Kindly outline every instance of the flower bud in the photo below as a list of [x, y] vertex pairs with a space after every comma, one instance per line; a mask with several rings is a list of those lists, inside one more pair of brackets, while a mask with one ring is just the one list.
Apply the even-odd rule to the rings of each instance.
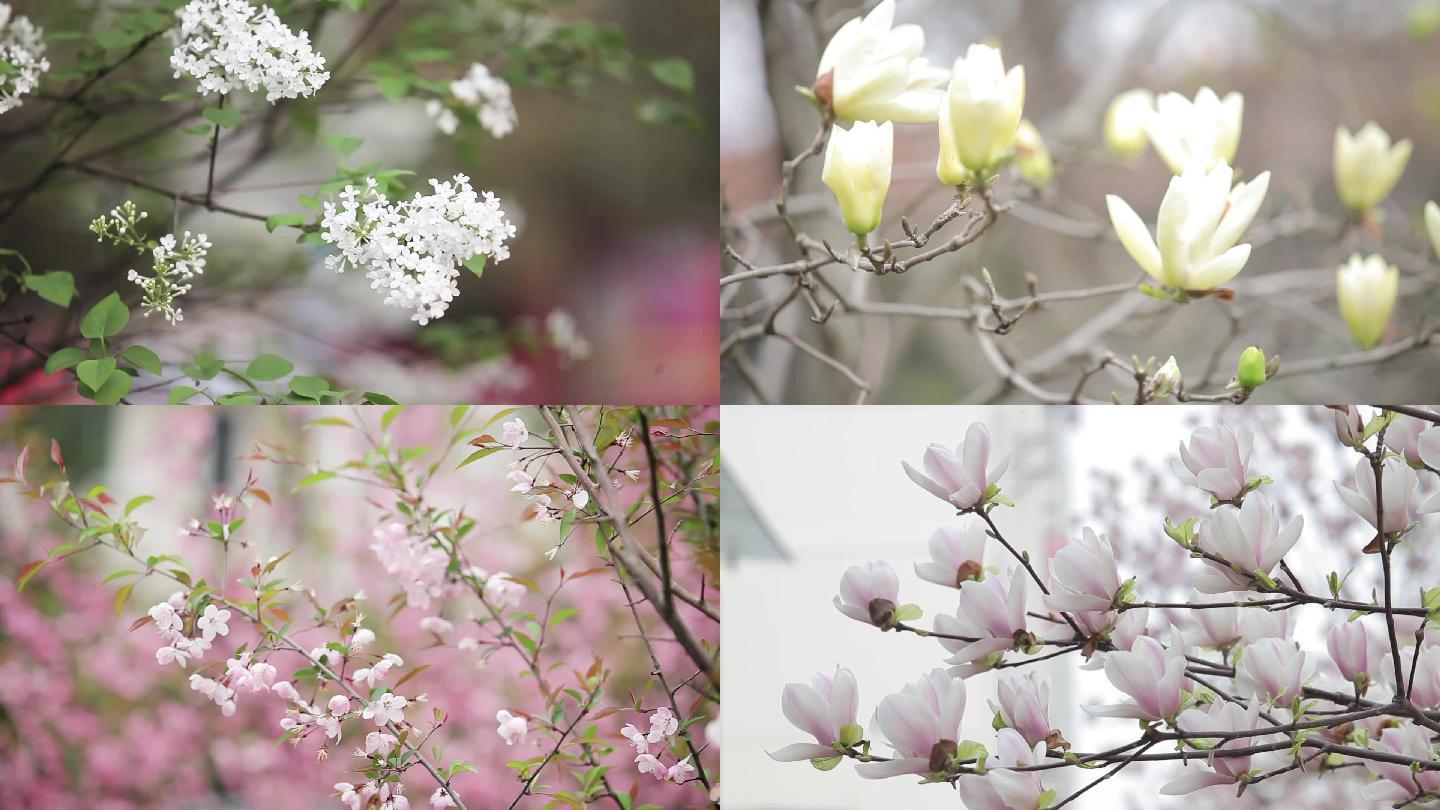
[[951, 150], [948, 154], [968, 171], [981, 178], [1007, 158], [1014, 149], [1025, 96], [1024, 66], [1015, 66], [1006, 72], [999, 50], [982, 43], [975, 43], [970, 46], [965, 56], [955, 61], [943, 105], [949, 113], [940, 119], [940, 137], [942, 145], [941, 180], [951, 185], [944, 169], [947, 147]]
[[1440, 254], [1440, 205], [1433, 201], [1429, 201], [1424, 208], [1424, 217], [1426, 229], [1433, 247], [1437, 254]]
[[1337, 271], [1337, 296], [1340, 310], [1356, 342], [1363, 348], [1368, 349], [1376, 345], [1385, 333], [1397, 299], [1399, 274], [1397, 268], [1387, 264], [1379, 254], [1373, 254], [1362, 260], [1358, 254], [1353, 254], [1345, 265], [1340, 266]]
[[1117, 95], [1107, 109], [1104, 124], [1104, 139], [1107, 146], [1115, 154], [1126, 157], [1136, 156], [1144, 150], [1148, 142], [1146, 123], [1154, 113], [1154, 95], [1147, 89], [1132, 89]]
[[879, 125], [862, 121], [854, 124], [850, 130], [837, 126], [833, 127], [826, 153], [821, 179], [832, 191], [838, 200], [847, 229], [858, 235], [864, 235], [876, 229], [880, 223], [884, 202], [890, 186], [893, 154], [893, 125], [888, 121]]
[[1333, 414], [1335, 431], [1338, 439], [1343, 444], [1350, 447], [1355, 447], [1365, 439], [1365, 420], [1356, 406], [1352, 405], [1331, 406], [1334, 410]]
[[1034, 186], [1042, 187], [1048, 184], [1054, 177], [1054, 166], [1048, 147], [1039, 132], [1029, 120], [1022, 119], [1017, 130], [1015, 142], [1016, 164], [1018, 171], [1025, 180]]
[[1372, 120], [1352, 136], [1343, 126], [1337, 127], [1334, 149], [1334, 170], [1338, 194], [1342, 202], [1355, 214], [1363, 214], [1382, 202], [1399, 180], [1412, 151], [1412, 144], [1407, 138], [1392, 145], [1390, 136]]
[[925, 47], [924, 29], [914, 24], [894, 26], [895, 0], [884, 0], [867, 15], [849, 20], [835, 33], [821, 55], [814, 91], [817, 98], [832, 110], [837, 118], [850, 121], [893, 121], [903, 123], [929, 123], [934, 121], [944, 92], [940, 88], [950, 75], [943, 68], [931, 66], [920, 54]]
[[1156, 399], [1162, 399], [1172, 394], [1183, 383], [1178, 363], [1174, 356], [1170, 356], [1152, 378], [1153, 384], [1152, 396]]
[[1237, 375], [1240, 385], [1244, 388], [1252, 390], [1261, 386], [1267, 378], [1265, 353], [1259, 348], [1251, 345], [1243, 351], [1239, 361]]

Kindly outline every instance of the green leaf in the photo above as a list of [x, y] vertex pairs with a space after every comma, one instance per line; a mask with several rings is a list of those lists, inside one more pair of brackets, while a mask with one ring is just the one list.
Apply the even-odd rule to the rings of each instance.
[[289, 361], [272, 354], [261, 354], [251, 361], [246, 370], [245, 376], [258, 381], [274, 381], [294, 371], [294, 365]]
[[190, 386], [177, 386], [170, 390], [167, 399], [167, 403], [171, 405], [181, 404], [200, 393], [198, 389]]
[[363, 139], [338, 133], [329, 133], [324, 136], [327, 143], [334, 152], [341, 158], [347, 157], [362, 145]]
[[81, 322], [81, 335], [92, 340], [106, 338], [120, 332], [128, 322], [130, 315], [129, 311], [117, 293], [112, 292], [90, 309]]
[[204, 351], [196, 355], [191, 365], [182, 366], [182, 371], [186, 374], [197, 380], [205, 381], [213, 378], [223, 370], [224, 364], [212, 354]]
[[223, 128], [233, 127], [241, 121], [243, 117], [239, 111], [233, 108], [209, 107], [201, 110], [201, 116], [212, 123]]
[[75, 294], [76, 290], [72, 274], [64, 271], [53, 271], [42, 274], [25, 274], [22, 279], [24, 285], [45, 300], [67, 309]]
[[116, 616], [120, 615], [133, 590], [135, 583], [131, 582], [124, 585], [117, 590], [114, 601], [114, 608]]
[[76, 374], [80, 381], [94, 390], [99, 390], [116, 370], [116, 359], [108, 356], [98, 359], [91, 359], [80, 362], [76, 368]]
[[46, 360], [45, 369], [46, 374], [52, 374], [57, 371], [73, 367], [83, 360], [87, 356], [81, 349], [73, 347], [66, 347], [56, 351]]
[[103, 49], [111, 49], [133, 44], [144, 38], [146, 32], [127, 26], [119, 26], [105, 30], [95, 37], [96, 44]]
[[454, 52], [446, 48], [434, 47], [421, 47], [408, 50], [404, 53], [404, 58], [411, 63], [419, 63], [443, 61], [452, 57]]
[[487, 256], [484, 254], [476, 254], [465, 261], [465, 266], [477, 277], [483, 277], [483, 272], [486, 266]]
[[266, 222], [267, 231], [272, 233], [277, 229], [281, 227], [302, 226], [308, 221], [309, 217], [302, 214], [288, 214], [282, 213], [267, 217]]
[[366, 391], [363, 395], [364, 404], [383, 405], [399, 405], [397, 401], [386, 395], [374, 392]]
[[336, 473], [325, 471], [318, 471], [303, 478], [296, 486], [296, 490], [336, 477]]
[[120, 352], [120, 357], [136, 367], [155, 375], [160, 375], [163, 371], [163, 365], [155, 352], [145, 346], [133, 345], [126, 348]]
[[693, 93], [694, 87], [694, 74], [691, 66], [688, 61], [680, 58], [667, 58], [652, 62], [649, 67], [651, 73], [658, 81], [666, 86], [687, 94]]
[[479, 449], [472, 453], [465, 459], [457, 465], [458, 469], [498, 451], [506, 448], [502, 446], [496, 446]]
[[397, 75], [390, 75], [377, 78], [375, 82], [377, 88], [382, 95], [391, 100], [399, 100], [407, 95], [410, 85], [408, 77]]
[[195, 93], [188, 91], [176, 91], [163, 95], [160, 100], [167, 103], [181, 101], [187, 101], [196, 98]]
[[96, 390], [82, 384], [78, 389], [81, 394], [90, 398], [99, 404], [106, 405], [115, 405], [130, 392], [133, 384], [133, 379], [129, 374], [122, 371], [118, 371], [109, 376], [100, 389]]
[[154, 496], [143, 495], [130, 499], [125, 506], [124, 514], [127, 516], [143, 505], [154, 500]]
[[335, 393], [330, 388], [328, 381], [322, 378], [306, 376], [296, 376], [291, 379], [289, 385], [290, 392], [297, 396], [314, 400], [318, 400], [327, 395]]

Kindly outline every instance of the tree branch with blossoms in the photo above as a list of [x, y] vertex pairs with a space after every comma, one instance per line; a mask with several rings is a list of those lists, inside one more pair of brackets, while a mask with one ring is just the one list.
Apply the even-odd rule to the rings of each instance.
[[[1429, 542], [1420, 520], [1440, 509], [1440, 495], [1422, 496], [1422, 477], [1440, 476], [1440, 415], [1426, 409], [1378, 410], [1369, 418], [1355, 406], [1335, 406], [1332, 420], [1338, 441], [1357, 455], [1352, 478], [1334, 485], [1339, 500], [1374, 532], [1370, 542], [1349, 552], [1359, 566], [1377, 566], [1383, 586], [1365, 602], [1344, 596], [1345, 575], [1329, 574], [1328, 596], [1307, 592], [1285, 560], [1303, 540], [1304, 517], [1282, 518], [1264, 460], [1252, 458], [1253, 434], [1223, 423], [1197, 429], [1172, 462], [1176, 478], [1211, 501], [1206, 517], [1164, 521], [1163, 531], [1190, 563], [1195, 598], [1176, 602], [1144, 599], [1144, 577], [1123, 578], [1109, 539], [1087, 527], [1040, 568], [1001, 533], [994, 516], [1013, 503], [999, 486], [1008, 461], [992, 459], [989, 432], [973, 424], [958, 449], [930, 445], [921, 470], [904, 463], [906, 475], [955, 511], [960, 520], [938, 528], [929, 542], [930, 561], [914, 565], [918, 578], [958, 592], [958, 610], [937, 615], [930, 629], [914, 625], [924, 611], [900, 598], [900, 577], [886, 561], [848, 568], [833, 603], [844, 616], [879, 629], [935, 638], [949, 655], [943, 666], [879, 701], [868, 729], [858, 722], [859, 686], [847, 668], [784, 687], [781, 705], [785, 718], [815, 741], [786, 745], [770, 754], [777, 761], [807, 761], [822, 771], [852, 759], [862, 778], [909, 777], [953, 787], [967, 807], [991, 810], [1045, 810], [1065, 806], [1124, 769], [1155, 762], [1180, 762], [1185, 772], [1159, 786], [1160, 794], [1179, 795], [1223, 786], [1242, 796], [1249, 786], [1286, 774], [1320, 775], [1361, 769], [1372, 777], [1362, 795], [1384, 806], [1424, 805], [1440, 799], [1440, 651], [1427, 629], [1440, 620], [1440, 587], [1421, 587], [1418, 603], [1405, 604], [1396, 594], [1391, 554], [1400, 545]], [[1100, 751], [1077, 751], [1050, 719], [1050, 685], [1034, 673], [1001, 676], [993, 709], [994, 743], [960, 738], [969, 676], [1073, 655], [1102, 670], [1123, 701], [1080, 707], [1092, 717], [1138, 720], [1141, 734], [1130, 742]], [[1294, 636], [1296, 613], [1305, 609], [1326, 620], [1327, 667]], [[1048, 770], [1102, 771], [1065, 797], [1045, 782]], [[991, 543], [999, 544], [1012, 570], [986, 558]], [[1043, 611], [1026, 601], [1032, 586], [1040, 593]]]
[[[1118, 94], [1087, 140], [1058, 143], [1055, 157], [1037, 127], [1025, 118], [1025, 66], [1006, 67], [997, 48], [977, 42], [947, 70], [927, 62], [922, 25], [893, 23], [905, 0], [884, 0], [842, 24], [822, 50], [812, 83], [796, 90], [811, 102], [820, 124], [812, 141], [780, 166], [777, 201], [726, 215], [726, 267], [721, 278], [722, 364], [740, 373], [736, 396], [762, 402], [822, 399], [862, 403], [885, 393], [903, 361], [911, 324], [939, 324], [949, 340], [978, 348], [988, 378], [959, 385], [965, 401], [992, 402], [1011, 397], [1047, 403], [1246, 402], [1266, 381], [1379, 364], [1434, 347], [1435, 331], [1425, 318], [1394, 318], [1401, 292], [1432, 290], [1440, 276], [1426, 250], [1440, 251], [1440, 206], [1431, 201], [1412, 220], [1428, 229], [1430, 246], [1412, 245], [1385, 227], [1383, 206], [1412, 153], [1410, 140], [1394, 141], [1372, 120], [1357, 132], [1337, 127], [1334, 157], [1338, 213], [1287, 200], [1268, 220], [1261, 215], [1271, 184], [1269, 170], [1246, 179], [1232, 168], [1241, 135], [1243, 97], [1202, 88], [1194, 97], [1137, 89]], [[1002, 219], [1071, 240], [1118, 242], [1142, 273], [1121, 272], [1089, 287], [1057, 288], [1038, 272], [1008, 270], [1001, 276], [967, 259]], [[1064, 196], [1055, 181], [1068, 158], [1131, 171], [1150, 145], [1173, 173], [1152, 225], [1114, 192], [1104, 196], [1109, 222], [1089, 214], [1089, 201]], [[1304, 328], [1326, 320], [1313, 306], [1333, 299], [1336, 311], [1322, 329], [1350, 334], [1359, 350], [1278, 361], [1275, 350], [1239, 341], [1264, 339], [1259, 325], [1287, 312], [1298, 298], [1306, 307]], [[1202, 306], [1217, 338], [1204, 363], [1181, 370], [1165, 326]], [[1279, 242], [1316, 245], [1328, 255], [1321, 265], [1240, 274]], [[919, 166], [895, 159], [896, 130], [926, 126], [938, 134], [938, 159]], [[885, 208], [893, 183], [932, 174], [940, 184], [905, 201], [902, 214]], [[1048, 344], [1019, 336], [1031, 322], [1068, 309], [1077, 313]], [[808, 194], [800, 211], [795, 192], [804, 164], [823, 155], [822, 191]], [[908, 287], [927, 297], [923, 302], [898, 300], [907, 286], [887, 277], [918, 272], [937, 277]], [[814, 360], [834, 379], [792, 373]], [[819, 234], [835, 229], [837, 206], [848, 243]], [[1354, 252], [1336, 268], [1330, 248]], [[1151, 46], [1146, 37], [1130, 45], [1138, 55]], [[1142, 351], [1117, 349], [1126, 338]], [[1089, 142], [1103, 139], [1108, 157]], [[1113, 301], [1098, 312], [1087, 304]]]

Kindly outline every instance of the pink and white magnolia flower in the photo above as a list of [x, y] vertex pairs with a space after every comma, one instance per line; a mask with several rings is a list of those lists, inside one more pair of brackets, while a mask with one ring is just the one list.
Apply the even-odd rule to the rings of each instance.
[[990, 577], [983, 581], [967, 581], [961, 585], [956, 614], [938, 614], [934, 620], [937, 633], [976, 639], [972, 641], [940, 638], [941, 645], [953, 654], [948, 662], [957, 666], [957, 673], [966, 676], [993, 666], [999, 660], [986, 660], [991, 656], [1016, 647], [1017, 635], [1026, 631], [1026, 605], [1025, 570], [1017, 565], [1006, 586], [1002, 577]]
[[[1401, 650], [1401, 673], [1410, 689], [1410, 701], [1424, 709], [1440, 708], [1440, 646], [1423, 647], [1416, 659], [1412, 652]], [[1384, 680], [1393, 690], [1395, 687], [1393, 657], [1386, 651], [1381, 658], [1381, 662], [1377, 671], [1383, 674]], [[1412, 674], [1412, 660], [1414, 665]]]
[[1410, 465], [1419, 465], [1422, 461], [1419, 449], [1421, 436], [1432, 426], [1431, 422], [1402, 414], [1397, 414], [1385, 430], [1384, 444], [1390, 450], [1402, 456]]
[[[1364, 798], [1393, 805], [1402, 804], [1423, 793], [1432, 794], [1440, 791], [1440, 770], [1424, 770], [1414, 771], [1407, 765], [1365, 759], [1365, 767], [1380, 780], [1366, 786], [1363, 791]], [[1430, 739], [1429, 731], [1410, 721], [1401, 725], [1385, 729], [1380, 737], [1372, 741], [1372, 747], [1377, 750], [1397, 754], [1420, 761], [1432, 762], [1436, 759]]]
[[[1177, 724], [1183, 731], [1192, 733], [1221, 732], [1227, 733], [1253, 730], [1260, 726], [1259, 701], [1250, 701], [1248, 708], [1229, 701], [1215, 701], [1206, 712], [1194, 707], [1182, 712], [1177, 719]], [[1207, 762], [1213, 770], [1190, 768], [1190, 772], [1163, 785], [1158, 791], [1164, 795], [1183, 795], [1212, 786], [1234, 784], [1251, 768], [1252, 756], [1235, 756], [1219, 757], [1211, 755]], [[1252, 746], [1258, 741], [1253, 737], [1212, 738], [1217, 743], [1210, 751], [1232, 750]]]
[[990, 702], [991, 709], [998, 713], [1006, 726], [1018, 732], [1029, 745], [1046, 742], [1052, 728], [1049, 716], [1049, 687], [1047, 682], [1039, 680], [1038, 673], [1031, 671], [1022, 676], [1009, 676], [1001, 678], [997, 687], [998, 703]]
[[988, 538], [985, 525], [976, 519], [972, 518], [964, 521], [957, 521], [938, 528], [931, 536], [928, 545], [931, 561], [914, 565], [915, 572], [921, 579], [948, 587], [958, 588], [964, 581], [983, 578], [984, 551]]
[[[1197, 542], [1201, 548], [1234, 564], [1247, 573], [1256, 572], [1267, 576], [1298, 540], [1303, 526], [1303, 518], [1297, 515], [1282, 527], [1275, 506], [1261, 494], [1255, 493], [1245, 499], [1242, 507], [1221, 506], [1204, 524], [1198, 534]], [[1199, 591], [1212, 594], [1252, 588], [1253, 582], [1249, 577], [1221, 564], [1207, 560], [1207, 570], [1193, 578], [1192, 584]]]
[[404, 723], [404, 709], [408, 704], [408, 700], [402, 696], [391, 693], [385, 693], [366, 705], [362, 712], [362, 718], [367, 719], [374, 719], [376, 726], [383, 726], [389, 723]]
[[928, 675], [880, 701], [871, 724], [896, 753], [891, 761], [862, 763], [857, 766], [857, 773], [864, 778], [875, 779], [907, 774], [925, 774], [945, 769], [945, 759], [955, 751], [966, 700], [965, 682], [942, 669], [934, 669]]
[[1287, 705], [1302, 694], [1303, 686], [1314, 675], [1317, 665], [1313, 654], [1300, 650], [1296, 642], [1271, 637], [1245, 646], [1236, 670], [1235, 684], [1241, 694], [1252, 695], [1271, 704]]
[[1261, 608], [1245, 608], [1239, 614], [1238, 625], [1242, 642], [1246, 644], [1269, 638], [1294, 638], [1297, 613], [1292, 610], [1273, 611]]
[[1375, 478], [1368, 459], [1357, 460], [1352, 488], [1336, 483], [1337, 492], [1349, 507], [1372, 526], [1388, 535], [1404, 530], [1423, 515], [1440, 509], [1440, 494], [1431, 497], [1422, 504], [1418, 502], [1418, 476], [1404, 461], [1390, 456], [1382, 462], [1381, 479], [1383, 498], [1384, 528], [1377, 526], [1377, 513], [1382, 505], [1376, 497]]
[[[1189, 611], [1189, 618], [1195, 623], [1195, 629], [1186, 635], [1187, 643], [1200, 647], [1214, 649], [1221, 649], [1230, 647], [1242, 638], [1239, 624], [1242, 608], [1231, 606], [1224, 607], [1200, 609]], [[1197, 592], [1193, 592], [1190, 603], [1200, 603], [1206, 600]], [[1231, 593], [1220, 593], [1225, 598], [1243, 599], [1242, 595]]]
[[995, 753], [986, 761], [987, 771], [984, 775], [972, 774], [960, 776], [957, 786], [962, 801], [967, 810], [1035, 810], [1040, 807], [1045, 790], [1038, 771], [1021, 771], [1013, 769], [1032, 767], [1042, 762], [1045, 750], [1043, 741], [1030, 747], [1024, 738], [1012, 729], [999, 729]]
[[1104, 661], [1104, 670], [1111, 683], [1132, 698], [1134, 702], [1104, 705], [1083, 705], [1082, 709], [1093, 716], [1128, 718], [1154, 721], [1174, 717], [1180, 709], [1186, 684], [1184, 643], [1178, 631], [1172, 630], [1169, 647], [1165, 647], [1153, 638], [1146, 636], [1137, 637], [1131, 650], [1108, 653]]
[[1379, 673], [1385, 647], [1362, 618], [1352, 621], [1341, 621], [1329, 630], [1327, 637], [1327, 648], [1329, 655], [1344, 679], [1353, 683], [1363, 676], [1367, 683], [1373, 678], [1372, 673]]
[[987, 429], [982, 423], [974, 423], [967, 430], [964, 442], [953, 452], [938, 444], [931, 444], [924, 454], [923, 461], [924, 473], [919, 472], [907, 462], [901, 463], [910, 479], [932, 494], [961, 510], [970, 509], [982, 504], [990, 487], [996, 485], [1008, 467], [1008, 456], [990, 465], [990, 437]]
[[1417, 453], [1422, 463], [1432, 470], [1440, 470], [1440, 427], [1431, 427], [1420, 435], [1417, 446]]
[[1235, 430], [1224, 424], [1202, 427], [1193, 432], [1188, 446], [1182, 441], [1179, 446], [1180, 459], [1172, 462], [1172, 470], [1181, 481], [1205, 491], [1218, 500], [1229, 500], [1235, 498], [1244, 490], [1248, 477], [1248, 465], [1253, 443], [1253, 434], [1247, 426]]
[[899, 585], [898, 574], [886, 561], [872, 561], [859, 566], [851, 566], [844, 572], [839, 587], [839, 593], [833, 600], [834, 606], [846, 616], [860, 622], [884, 627], [897, 604]]
[[1074, 540], [1055, 554], [1050, 563], [1051, 592], [1043, 598], [1049, 608], [1056, 611], [1108, 611], [1114, 606], [1115, 598], [1121, 586], [1117, 565], [1111, 545], [1105, 534], [1098, 535], [1086, 526], [1078, 540]]
[[810, 684], [791, 683], [786, 685], [782, 693], [782, 713], [792, 725], [815, 738], [816, 743], [797, 743], [768, 754], [775, 761], [799, 761], [836, 755], [835, 745], [840, 739], [843, 727], [855, 723], [858, 710], [858, 684], [850, 670], [838, 667], [832, 677], [817, 672], [812, 676]]
[[498, 724], [497, 732], [505, 741], [508, 747], [517, 743], [524, 744], [528, 734], [528, 721], [526, 717], [514, 715], [507, 710], [503, 709], [497, 712], [496, 717]]
[[1366, 420], [1357, 406], [1351, 405], [1343, 405], [1335, 408], [1332, 412], [1337, 439], [1346, 446], [1355, 447], [1364, 439]]

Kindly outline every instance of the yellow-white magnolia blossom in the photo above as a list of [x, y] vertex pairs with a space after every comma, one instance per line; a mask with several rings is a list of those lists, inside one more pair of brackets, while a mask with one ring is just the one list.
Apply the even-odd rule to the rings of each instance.
[[867, 234], [878, 227], [891, 180], [893, 153], [893, 124], [889, 121], [879, 124], [861, 121], [856, 123], [848, 130], [839, 126], [833, 127], [827, 148], [821, 178], [838, 199], [847, 229], [858, 235]]
[[944, 100], [939, 109], [940, 156], [936, 174], [946, 185], [959, 185], [966, 181], [966, 175], [981, 176], [997, 166], [1013, 152], [1022, 113], [1025, 91], [1024, 66], [1015, 66], [1006, 72], [999, 50], [981, 42], [970, 45], [966, 55], [955, 61]]
[[1015, 143], [1016, 167], [1025, 180], [1035, 186], [1046, 186], [1054, 176], [1054, 164], [1046, 143], [1036, 127], [1027, 119], [1022, 119], [1017, 130]]
[[1156, 100], [1154, 113], [1145, 120], [1146, 131], [1157, 152], [1175, 174], [1180, 174], [1193, 164], [1206, 171], [1221, 163], [1232, 164], [1238, 148], [1243, 110], [1243, 97], [1238, 92], [1231, 92], [1222, 99], [1209, 87], [1202, 87], [1192, 101], [1179, 93], [1169, 92], [1160, 94]]
[[1433, 247], [1437, 254], [1440, 255], [1440, 205], [1433, 201], [1429, 201], [1424, 208], [1424, 217], [1426, 229]]
[[1142, 153], [1148, 142], [1147, 125], [1149, 120], [1155, 113], [1155, 101], [1153, 93], [1144, 89], [1131, 89], [1116, 96], [1107, 109], [1103, 132], [1106, 145], [1114, 153], [1128, 158]]
[[894, 121], [900, 123], [928, 123], [936, 121], [948, 73], [919, 56], [924, 47], [924, 31], [918, 24], [894, 25], [895, 1], [885, 0], [867, 15], [849, 20], [833, 36], [822, 53], [817, 74], [817, 88], [826, 84], [828, 73], [829, 103], [837, 118], [849, 121]]
[[1398, 293], [1399, 273], [1397, 268], [1388, 264], [1380, 254], [1373, 254], [1363, 259], [1356, 253], [1337, 272], [1337, 296], [1341, 313], [1357, 343], [1367, 349], [1377, 345], [1386, 330], [1395, 305]]
[[1410, 157], [1412, 145], [1408, 138], [1393, 144], [1389, 135], [1372, 120], [1353, 135], [1342, 126], [1337, 127], [1334, 148], [1334, 170], [1338, 195], [1344, 204], [1353, 212], [1362, 214], [1373, 208], [1385, 199], [1398, 181]]
[[1206, 291], [1227, 281], [1243, 270], [1252, 246], [1236, 243], [1259, 210], [1268, 189], [1269, 171], [1231, 188], [1233, 169], [1223, 161], [1207, 171], [1194, 165], [1171, 180], [1158, 211], [1156, 239], [1152, 237], [1145, 223], [1127, 202], [1115, 195], [1105, 197], [1112, 223], [1122, 245], [1146, 273], [1165, 286], [1190, 291]]

